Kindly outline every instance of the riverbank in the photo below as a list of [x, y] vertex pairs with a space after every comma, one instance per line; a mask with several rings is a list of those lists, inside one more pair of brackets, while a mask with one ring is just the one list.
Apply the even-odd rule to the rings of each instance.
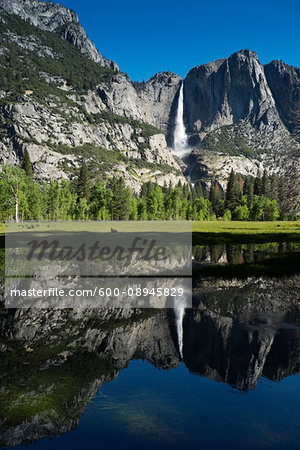
[[291, 241], [300, 242], [300, 221], [265, 222], [223, 221], [195, 221], [193, 224], [193, 242], [195, 240], [204, 243], [221, 243], [229, 241], [239, 243], [251, 243], [270, 242], [274, 241], [279, 242]]

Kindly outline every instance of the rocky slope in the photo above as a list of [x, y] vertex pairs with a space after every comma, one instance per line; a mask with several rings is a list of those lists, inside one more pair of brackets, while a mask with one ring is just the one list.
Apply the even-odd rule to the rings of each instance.
[[192, 134], [212, 131], [226, 125], [231, 125], [242, 120], [247, 120], [259, 129], [271, 124], [277, 128], [281, 125], [272, 95], [267, 83], [263, 67], [259, 62], [256, 53], [248, 50], [243, 50], [227, 58], [193, 68], [187, 75], [184, 86], [186, 110], [186, 117], [187, 131]]
[[1, 7], [9, 13], [18, 16], [43, 30], [45, 30], [56, 33], [79, 49], [81, 53], [85, 55], [89, 58], [105, 67], [118, 71], [118, 66], [112, 61], [108, 60], [103, 57], [92, 42], [87, 36], [85, 31], [79, 22], [77, 14], [73, 11], [57, 3], [45, 2], [38, 0], [2, 0]]
[[[5, 2], [0, 10], [0, 62], [3, 70], [0, 82], [1, 131], [0, 152], [0, 163], [19, 164], [26, 148], [33, 163], [35, 176], [39, 179], [57, 179], [73, 177], [77, 173], [83, 157], [94, 176], [105, 180], [114, 175], [122, 177], [131, 188], [138, 192], [142, 183], [150, 180], [174, 185], [185, 179], [167, 144], [164, 132], [150, 124], [159, 122], [152, 119], [151, 107], [142, 109], [142, 101], [134, 87], [125, 74], [120, 73], [98, 54], [86, 36], [74, 13], [58, 5], [35, 1], [24, 1]], [[76, 28], [76, 39], [61, 39], [62, 24]], [[18, 60], [23, 60], [23, 66], [18, 65]], [[6, 11], [17, 13], [18, 16], [10, 14]], [[160, 89], [158, 81], [156, 91]]]

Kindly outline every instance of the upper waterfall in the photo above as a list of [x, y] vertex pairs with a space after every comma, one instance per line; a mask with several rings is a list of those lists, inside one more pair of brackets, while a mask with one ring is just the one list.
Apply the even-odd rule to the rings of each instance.
[[181, 158], [188, 150], [188, 143], [186, 131], [184, 123], [183, 114], [183, 81], [182, 81], [179, 93], [177, 110], [175, 123], [174, 136], [174, 144], [173, 148], [176, 155]]

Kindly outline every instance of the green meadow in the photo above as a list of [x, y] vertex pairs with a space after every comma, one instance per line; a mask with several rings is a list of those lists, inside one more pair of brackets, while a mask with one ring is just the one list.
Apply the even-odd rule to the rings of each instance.
[[193, 237], [206, 243], [213, 243], [230, 241], [231, 242], [251, 242], [292, 241], [300, 241], [300, 221], [274, 221], [270, 222], [238, 221], [193, 221]]
[[[247, 221], [192, 221], [192, 232], [198, 235], [211, 235], [215, 236], [220, 235], [227, 235], [227, 237], [264, 235], [268, 237], [275, 235], [278, 237], [292, 238], [300, 239], [300, 221], [261, 222]], [[79, 228], [83, 231], [95, 231], [99, 230], [99, 224], [101, 224], [101, 231], [108, 232], [112, 227], [120, 231], [134, 231], [138, 230], [147, 231], [158, 231], [162, 229], [162, 231], [177, 231], [181, 228], [179, 224], [182, 224], [182, 230], [186, 229], [184, 225], [185, 221], [119, 221], [88, 221], [86, 222], [83, 221], [79, 222], [73, 222], [74, 230]], [[49, 222], [37, 222], [33, 228], [40, 231], [46, 231], [50, 229], [56, 229], [63, 228], [64, 224], [68, 224], [67, 229], [72, 229], [71, 222], [52, 222], [50, 227]], [[20, 231], [32, 231], [32, 226], [20, 223], [18, 227]], [[3, 234], [5, 230], [4, 224], [0, 224], [0, 234]], [[139, 225], [137, 229], [137, 222]]]

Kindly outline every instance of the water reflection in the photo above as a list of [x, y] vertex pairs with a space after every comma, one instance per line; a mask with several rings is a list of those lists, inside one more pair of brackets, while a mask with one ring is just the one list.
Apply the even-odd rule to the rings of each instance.
[[[104, 313], [56, 311], [56, 314], [36, 311], [2, 312], [1, 325], [1, 347], [2, 353], [0, 374], [2, 383], [0, 399], [1, 409], [1, 443], [3, 447], [16, 445], [38, 439], [59, 435], [75, 428], [87, 405], [102, 385], [118, 376], [119, 370], [125, 368], [132, 359], [146, 359], [157, 368], [170, 369], [179, 365], [181, 358], [175, 316], [172, 310], [148, 313], [123, 311], [119, 310]], [[250, 390], [255, 388], [261, 376], [276, 382], [298, 372], [300, 368], [300, 336], [299, 329], [300, 313], [293, 310], [259, 314], [252, 313], [230, 316], [211, 309], [203, 302], [199, 302], [196, 308], [185, 310], [183, 325], [183, 362], [190, 371], [218, 382], [225, 382], [240, 390]]]
[[[0, 348], [1, 354], [0, 377], [1, 381], [0, 398], [0, 447], [11, 447], [39, 440], [46, 437], [60, 436], [77, 428], [84, 411], [101, 388], [109, 382], [112, 390], [121, 369], [126, 369], [132, 360], [146, 360], [162, 374], [183, 364], [189, 371], [178, 375], [187, 392], [192, 374], [202, 375], [192, 385], [204, 383], [207, 379], [232, 386], [236, 392], [254, 392], [263, 376], [272, 382], [278, 382], [300, 372], [300, 277], [298, 273], [282, 276], [255, 276], [250, 272], [247, 277], [221, 277], [212, 272], [195, 277], [193, 291], [193, 308], [179, 311], [173, 310], [57, 310], [0, 310]], [[282, 253], [282, 248], [266, 246], [263, 256], [255, 246], [221, 247], [194, 249], [195, 261], [220, 266], [230, 262], [235, 266], [258, 260], [264, 261], [275, 254]], [[119, 401], [112, 405], [106, 399], [103, 403], [102, 415], [111, 417], [111, 428], [114, 416], [130, 416], [133, 424], [146, 422], [154, 434], [156, 426], [149, 418], [137, 418], [126, 405]], [[154, 394], [147, 392], [147, 373], [143, 373], [144, 388], [141, 402], [148, 403]], [[218, 413], [217, 394], [213, 388], [215, 403], [210, 405], [213, 412]], [[172, 406], [165, 403], [161, 410], [172, 416]], [[189, 428], [187, 416], [180, 418], [185, 428]], [[190, 429], [189, 435], [196, 434], [196, 426]], [[296, 248], [284, 246], [284, 252]]]
[[265, 259], [277, 257], [296, 252], [300, 253], [300, 243], [288, 242], [269, 242], [262, 244], [252, 244], [254, 243], [243, 244], [227, 243], [215, 245], [193, 245], [193, 255], [195, 263], [206, 264], [234, 264], [253, 263], [265, 260]]

